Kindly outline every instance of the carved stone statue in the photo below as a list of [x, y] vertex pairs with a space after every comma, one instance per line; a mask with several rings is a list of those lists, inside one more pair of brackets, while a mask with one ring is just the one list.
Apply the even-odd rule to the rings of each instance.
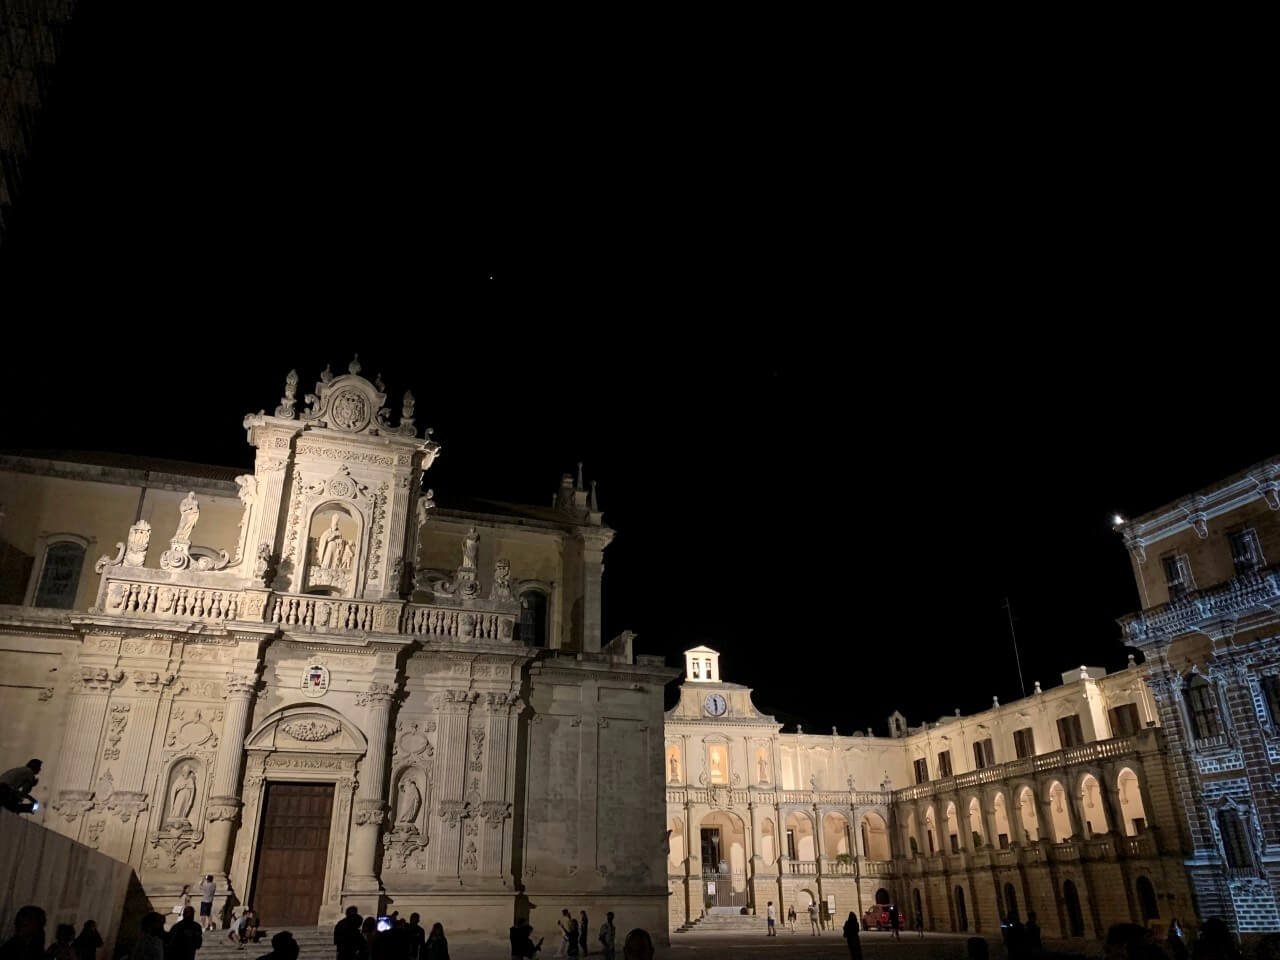
[[194, 803], [196, 788], [196, 779], [193, 770], [188, 766], [183, 769], [182, 775], [175, 783], [170, 793], [168, 822], [175, 823], [188, 822]]
[[350, 569], [354, 561], [354, 544], [349, 541], [343, 541], [342, 555], [337, 566], [342, 569]]
[[144, 566], [151, 533], [151, 526], [147, 521], [141, 520], [129, 528], [127, 540], [127, 547], [124, 559], [124, 566]]
[[679, 769], [678, 758], [673, 754], [670, 758], [670, 782], [674, 783], [679, 782]]
[[468, 532], [463, 543], [463, 552], [461, 570], [475, 570], [477, 566], [477, 559], [479, 539], [476, 529], [472, 527]]
[[759, 783], [768, 783], [768, 768], [764, 756], [760, 755], [758, 758], [758, 767]]
[[323, 568], [329, 569], [339, 566], [343, 550], [346, 543], [338, 527], [339, 517], [335, 514], [332, 518], [329, 528], [319, 538], [320, 561], [318, 565]]
[[427, 489], [419, 498], [417, 504], [417, 519], [419, 528], [426, 523], [429, 513], [435, 506], [432, 489]]
[[189, 544], [192, 531], [199, 518], [199, 510], [198, 503], [193, 492], [189, 492], [180, 505], [180, 520], [173, 539], [184, 542]]
[[415, 782], [411, 779], [404, 779], [399, 786], [400, 793], [399, 810], [396, 820], [396, 824], [409, 825], [415, 825], [421, 806], [421, 793]]
[[510, 580], [510, 561], [506, 559], [500, 559], [495, 562], [494, 579], [490, 594], [490, 599], [512, 599]]

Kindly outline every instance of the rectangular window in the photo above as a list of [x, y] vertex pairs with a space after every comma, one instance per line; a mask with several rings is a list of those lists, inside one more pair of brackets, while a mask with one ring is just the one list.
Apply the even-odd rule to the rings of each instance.
[[1252, 857], [1243, 825], [1237, 813], [1230, 809], [1219, 811], [1217, 818], [1225, 857], [1229, 867], [1239, 869], [1252, 867]]
[[1112, 733], [1115, 737], [1129, 736], [1137, 733], [1140, 728], [1140, 720], [1137, 705], [1133, 703], [1120, 705], [1110, 710], [1110, 717]]
[[991, 738], [978, 741], [973, 744], [973, 748], [975, 761], [975, 769], [982, 769], [995, 765], [994, 757], [993, 742]]
[[998, 843], [1000, 849], [1008, 849], [1010, 844], [1008, 833], [1002, 833], [998, 835]]
[[791, 860], [796, 860], [796, 849], [794, 829], [786, 829], [787, 856]]
[[929, 779], [927, 763], [927, 759], [922, 758], [914, 760], [914, 769], [915, 781], [917, 784], [927, 782]]
[[72, 609], [85, 557], [85, 547], [71, 541], [59, 541], [49, 545], [46, 550], [41, 577], [34, 600], [34, 606], [62, 609]]
[[1261, 565], [1261, 553], [1255, 531], [1251, 530], [1244, 530], [1229, 534], [1229, 539], [1236, 575], [1256, 571]]
[[1180, 555], [1174, 555], [1161, 559], [1170, 601], [1181, 599], [1189, 590], [1188, 564], [1186, 558]]
[[1015, 756], [1020, 759], [1035, 756], [1035, 749], [1034, 734], [1032, 728], [1024, 728], [1014, 731], [1013, 735], [1015, 752]]
[[1209, 683], [1200, 677], [1196, 677], [1188, 686], [1188, 701], [1191, 711], [1191, 716], [1194, 738], [1200, 740], [1219, 736], [1222, 732], [1213, 690]]
[[1065, 749], [1083, 745], [1084, 741], [1080, 720], [1078, 713], [1058, 719], [1057, 724], [1061, 745]]
[[1273, 726], [1280, 727], [1280, 676], [1265, 676], [1260, 678], [1260, 687], [1265, 699], [1270, 719]]
[[939, 777], [944, 778], [952, 776], [952, 771], [949, 751], [942, 751], [937, 754]]
[[954, 834], [950, 834], [950, 849], [953, 854], [960, 852], [959, 841], [958, 835]]

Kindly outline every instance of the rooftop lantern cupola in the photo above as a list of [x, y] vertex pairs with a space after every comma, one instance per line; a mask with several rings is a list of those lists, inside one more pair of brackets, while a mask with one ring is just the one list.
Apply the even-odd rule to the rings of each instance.
[[685, 651], [686, 669], [685, 680], [697, 682], [720, 682], [721, 678], [718, 661], [719, 653], [706, 646], [700, 646]]

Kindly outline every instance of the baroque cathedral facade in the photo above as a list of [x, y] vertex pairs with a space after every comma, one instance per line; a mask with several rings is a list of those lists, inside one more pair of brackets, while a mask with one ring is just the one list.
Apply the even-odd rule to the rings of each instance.
[[500, 938], [517, 914], [549, 929], [563, 904], [616, 913], [665, 932], [667, 910], [661, 781], [663, 688], [676, 672], [633, 652], [631, 634], [601, 642], [600, 597], [603, 551], [613, 536], [580, 479], [566, 475], [549, 508], [486, 503], [464, 512], [437, 508], [424, 480], [441, 447], [416, 425], [412, 393], [393, 422], [382, 383], [366, 379], [355, 361], [342, 376], [326, 370], [299, 410], [297, 375], [290, 373], [279, 406], [243, 421], [256, 457], [252, 473], [105, 457], [5, 457], [0, 463], [6, 613], [0, 626], [0, 681], [11, 718], [0, 737], [6, 758], [43, 757], [47, 765], [36, 793], [43, 825], [133, 866], [148, 898], [160, 904], [206, 873], [215, 875], [220, 902], [252, 903], [274, 928], [333, 922], [346, 906], [448, 917], [451, 937]]
[[1143, 654], [1115, 673], [1082, 665], [1019, 701], [916, 725], [894, 713], [885, 735], [783, 729], [753, 705], [750, 689], [725, 680], [715, 649], [687, 650], [678, 704], [663, 715], [663, 688], [679, 673], [633, 650], [633, 634], [602, 638], [599, 594], [610, 531], [581, 475], [564, 475], [549, 507], [478, 501], [459, 509], [436, 506], [427, 479], [441, 447], [416, 425], [412, 394], [390, 415], [385, 387], [353, 362], [341, 376], [326, 370], [302, 401], [292, 372], [276, 409], [243, 420], [256, 459], [252, 472], [100, 454], [0, 455], [0, 682], [11, 720], [0, 732], [6, 766], [44, 757], [36, 821], [132, 867], [149, 899], [160, 904], [206, 873], [218, 879], [219, 903], [251, 903], [277, 927], [332, 922], [346, 906], [445, 917], [453, 938], [494, 939], [519, 915], [548, 930], [562, 907], [614, 913], [659, 934], [722, 912], [763, 913], [765, 903], [871, 916], [888, 901], [930, 930], [994, 933], [1003, 919], [1035, 912], [1046, 937], [1095, 938], [1119, 920], [1153, 924], [1222, 915], [1242, 934], [1280, 928], [1280, 655], [1280, 457], [1132, 521], [1116, 521], [1132, 561], [1142, 607], [1122, 620], [1122, 643]]

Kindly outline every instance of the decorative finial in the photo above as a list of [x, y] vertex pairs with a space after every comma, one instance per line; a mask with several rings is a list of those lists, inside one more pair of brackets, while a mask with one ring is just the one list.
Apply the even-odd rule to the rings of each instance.
[[1033, 694], [1042, 694], [1041, 683], [1038, 680], [1034, 682], [1034, 687]]
[[802, 725], [798, 724], [797, 725], [797, 735], [799, 735], [803, 734], [803, 729]]
[[832, 726], [832, 736], [838, 736], [838, 731], [836, 726]]
[[999, 708], [1000, 704], [999, 703], [998, 696], [993, 696], [992, 701], [992, 708], [995, 709]]
[[855, 783], [853, 775], [849, 775], [846, 780], [848, 788], [850, 792], [854, 792], [855, 788]]
[[1127, 668], [1135, 668], [1136, 664], [1135, 655], [1129, 654], [1127, 657]]
[[275, 413], [277, 417], [293, 419], [295, 415], [296, 403], [296, 393], [298, 382], [298, 375], [296, 369], [290, 370], [286, 378], [284, 394]]
[[380, 392], [385, 392], [385, 385], [382, 380], [380, 372], [376, 374], [374, 384], [376, 389]]
[[327, 383], [334, 379], [330, 364], [327, 363], [320, 376], [322, 382]]
[[592, 512], [599, 512], [598, 502], [596, 490], [597, 486], [597, 482], [594, 479], [591, 484], [590, 503], [590, 508]]
[[349, 364], [348, 369], [350, 374], [357, 375], [361, 372], [362, 368], [358, 358], [358, 353], [353, 355], [353, 359]]
[[[406, 390], [403, 396], [401, 420], [402, 424], [406, 422], [411, 422], [414, 416], [414, 412], [416, 401], [414, 396], [411, 390]], [[430, 435], [431, 431], [429, 428], [426, 433]]]
[[576, 490], [585, 490], [583, 480], [583, 462], [579, 461], [577, 465], [577, 477]]
[[961, 712], [960, 708], [955, 708], [954, 712], [956, 717], [960, 717], [961, 716]]

